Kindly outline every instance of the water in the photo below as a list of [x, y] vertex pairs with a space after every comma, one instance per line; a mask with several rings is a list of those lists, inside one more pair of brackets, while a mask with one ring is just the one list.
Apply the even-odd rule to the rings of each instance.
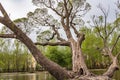
[[[94, 69], [90, 71], [94, 72], [92, 73], [99, 74], [103, 74], [105, 71], [105, 69], [95, 69], [97, 70]], [[113, 80], [120, 80], [120, 70], [116, 71], [113, 77]]]
[[0, 73], [0, 80], [56, 80], [47, 72], [37, 72], [35, 73]]
[[[35, 73], [0, 73], [0, 80], [57, 80], [51, 76], [48, 72], [37, 72]], [[114, 76], [113, 78], [115, 78], [112, 80], [120, 80], [120, 71], [117, 71]], [[106, 70], [91, 70], [96, 74], [101, 74]]]

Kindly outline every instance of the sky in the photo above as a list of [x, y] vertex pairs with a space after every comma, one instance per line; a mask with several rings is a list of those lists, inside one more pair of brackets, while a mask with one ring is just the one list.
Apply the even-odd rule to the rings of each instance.
[[103, 6], [102, 7], [106, 9], [107, 11], [109, 9], [108, 21], [112, 22], [113, 21], [115, 20], [115, 10], [117, 10], [116, 4], [117, 2], [117, 0], [87, 0], [87, 2], [91, 4], [91, 7], [92, 5], [90, 12], [89, 10], [88, 15], [87, 13], [85, 17], [87, 18], [85, 19], [90, 19], [87, 17], [91, 17], [93, 15], [101, 15], [102, 13], [98, 7], [99, 4]]
[[[27, 13], [31, 11], [32, 11], [36, 10], [34, 9], [37, 8], [34, 4], [33, 6], [32, 0], [0, 0], [0, 2], [3, 6], [9, 15], [9, 17], [13, 20], [17, 19], [18, 18], [26, 17]], [[96, 7], [100, 4], [101, 4], [103, 8], [108, 9], [108, 6], [110, 8], [109, 12], [109, 16], [108, 21], [114, 21], [115, 19], [115, 8], [116, 10], [115, 2], [116, 4], [117, 0], [87, 0], [88, 4], [89, 2], [91, 6], [92, 6], [90, 11], [85, 15], [84, 19], [86, 22], [89, 21], [92, 15], [101, 15], [101, 11]], [[1, 29], [1, 25], [0, 23], [0, 27]]]
[[[14, 20], [18, 18], [26, 17], [27, 13], [31, 11], [32, 11], [36, 10], [34, 9], [37, 8], [34, 4], [33, 6], [32, 0], [0, 0], [0, 2], [3, 6], [9, 15], [9, 17], [13, 20]], [[91, 16], [94, 15], [100, 15], [101, 13], [101, 11], [96, 7], [100, 4], [101, 4], [103, 8], [107, 9], [109, 6], [110, 9], [108, 21], [114, 21], [115, 17], [115, 13], [114, 15], [116, 7], [115, 4], [116, 1], [117, 3], [117, 0], [87, 0], [87, 2], [89, 2], [92, 7], [90, 11], [85, 15], [84, 19], [85, 21], [89, 21]], [[0, 25], [0, 29], [2, 27], [1, 23]]]
[[[12, 20], [23, 17], [26, 17], [26, 14], [30, 11], [35, 11], [33, 10], [37, 7], [32, 4], [32, 0], [0, 0], [0, 1], [7, 12]], [[100, 4], [104, 7], [102, 8], [106, 8], [110, 7], [110, 15], [109, 13], [110, 18], [107, 20], [112, 21], [113, 21], [115, 17], [115, 14], [114, 14], [116, 6], [115, 7], [115, 2], [117, 2], [117, 0], [87, 0], [87, 2], [89, 2], [91, 4], [92, 8], [86, 15], [85, 18], [85, 20], [89, 20], [91, 16], [95, 14], [96, 16], [96, 14], [100, 14], [102, 12], [96, 7]]]
[[30, 11], [34, 11], [35, 8], [37, 8], [33, 5], [31, 0], [0, 0], [1, 3], [9, 15], [12, 20], [23, 17], [25, 17], [28, 12]]
[[[0, 1], [6, 10], [12, 20], [23, 17], [25, 17], [28, 12], [31, 11], [35, 11], [33, 10], [37, 7], [32, 4], [32, 0], [0, 0]], [[92, 8], [89, 12], [89, 13], [85, 15], [86, 19], [90, 19], [87, 17], [89, 17], [95, 14], [100, 14], [101, 13], [99, 9], [96, 7], [100, 4], [102, 4], [103, 8], [107, 8], [110, 7], [110, 15], [109, 13], [110, 19], [108, 20], [113, 20], [115, 15], [114, 16], [115, 7], [116, 9], [115, 2], [118, 0], [87, 0], [87, 2], [89, 2], [91, 4]]]

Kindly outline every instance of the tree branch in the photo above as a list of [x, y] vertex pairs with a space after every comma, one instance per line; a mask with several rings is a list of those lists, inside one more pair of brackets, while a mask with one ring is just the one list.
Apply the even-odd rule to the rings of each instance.
[[81, 48], [82, 43], [85, 39], [85, 34], [79, 34], [78, 36], [78, 40]]
[[8, 18], [9, 20], [9, 16], [8, 15], [2, 6], [0, 2], [0, 9], [4, 17], [4, 18]]
[[103, 37], [99, 28], [100, 27], [96, 27], [97, 30], [99, 35], [103, 40], [104, 42], [104, 37]]
[[103, 75], [106, 76], [110, 77], [111, 78], [112, 78], [115, 71], [119, 69], [118, 64], [118, 62], [117, 57], [114, 57], [113, 62], [108, 69]]
[[117, 59], [120, 55], [120, 52], [116, 55]]
[[52, 26], [52, 27], [55, 32], [57, 36], [57, 39], [61, 41], [65, 41], [65, 39], [61, 38], [59, 33], [58, 30], [55, 29], [55, 25]]
[[14, 34], [0, 34], [0, 38], [16, 38], [17, 40], [17, 36]]
[[104, 30], [106, 37], [107, 35], [107, 19], [109, 10], [109, 8], [107, 12], [103, 9], [101, 5], [99, 5], [99, 7], [102, 12], [104, 16], [105, 21], [104, 22]]
[[99, 35], [103, 40], [104, 42], [104, 37], [101, 33], [101, 31], [99, 27], [99, 25], [96, 19], [95, 20], [95, 16], [93, 16], [92, 19], [93, 24], [94, 24], [97, 31]]
[[66, 13], [65, 16], [69, 16], [69, 12], [67, 6], [68, 5], [66, 1], [67, 0], [64, 0], [64, 4], [65, 10], [66, 12], [64, 13]]
[[66, 41], [62, 41], [64, 42], [56, 42], [54, 43], [50, 42], [42, 43], [36, 42], [35, 45], [48, 46], [48, 45], [51, 46], [70, 46], [70, 43]]
[[116, 40], [113, 46], [112, 47], [111, 51], [112, 53], [114, 49], [117, 44], [118, 41], [120, 37], [120, 35], [119, 35]]
[[63, 16], [63, 15], [59, 13], [56, 9], [53, 8], [51, 4], [51, 0], [49, 0], [50, 6], [48, 6], [47, 3], [46, 5], [44, 1], [44, 5], [48, 8], [49, 8], [54, 11], [57, 15], [62, 16]]
[[[72, 34], [71, 34], [69, 25], [66, 25], [64, 19], [66, 18], [62, 17], [61, 18], [61, 23], [63, 27], [68, 39], [72, 38]], [[67, 22], [68, 24], [68, 21]]]
[[68, 0], [69, 3], [71, 7], [69, 12], [69, 16], [72, 12], [73, 6], [70, 0]]
[[74, 31], [77, 36], [77, 38], [80, 34], [79, 33], [72, 23], [70, 23], [72, 28], [73, 28]]

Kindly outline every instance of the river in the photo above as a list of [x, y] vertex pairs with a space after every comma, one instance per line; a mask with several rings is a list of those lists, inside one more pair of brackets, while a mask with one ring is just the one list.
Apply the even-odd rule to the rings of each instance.
[[[52, 77], [49, 73], [44, 71], [44, 72], [28, 73], [0, 73], [0, 80], [56, 80], [56, 79]], [[120, 80], [120, 71], [117, 71], [114, 76], [114, 79], [112, 80]], [[96, 70], [93, 70], [93, 72], [97, 74], [101, 74], [101, 73], [105, 71], [103, 70], [98, 70], [100, 71]]]

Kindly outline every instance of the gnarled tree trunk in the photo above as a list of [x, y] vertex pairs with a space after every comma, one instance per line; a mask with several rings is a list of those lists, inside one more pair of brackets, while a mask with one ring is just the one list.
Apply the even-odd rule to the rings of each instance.
[[77, 75], [89, 75], [89, 71], [85, 63], [83, 54], [82, 53], [82, 52], [79, 41], [78, 42], [74, 40], [71, 40], [71, 45], [72, 55], [72, 59], [73, 63], [72, 61], [73, 67], [72, 68], [74, 73], [77, 73]]

